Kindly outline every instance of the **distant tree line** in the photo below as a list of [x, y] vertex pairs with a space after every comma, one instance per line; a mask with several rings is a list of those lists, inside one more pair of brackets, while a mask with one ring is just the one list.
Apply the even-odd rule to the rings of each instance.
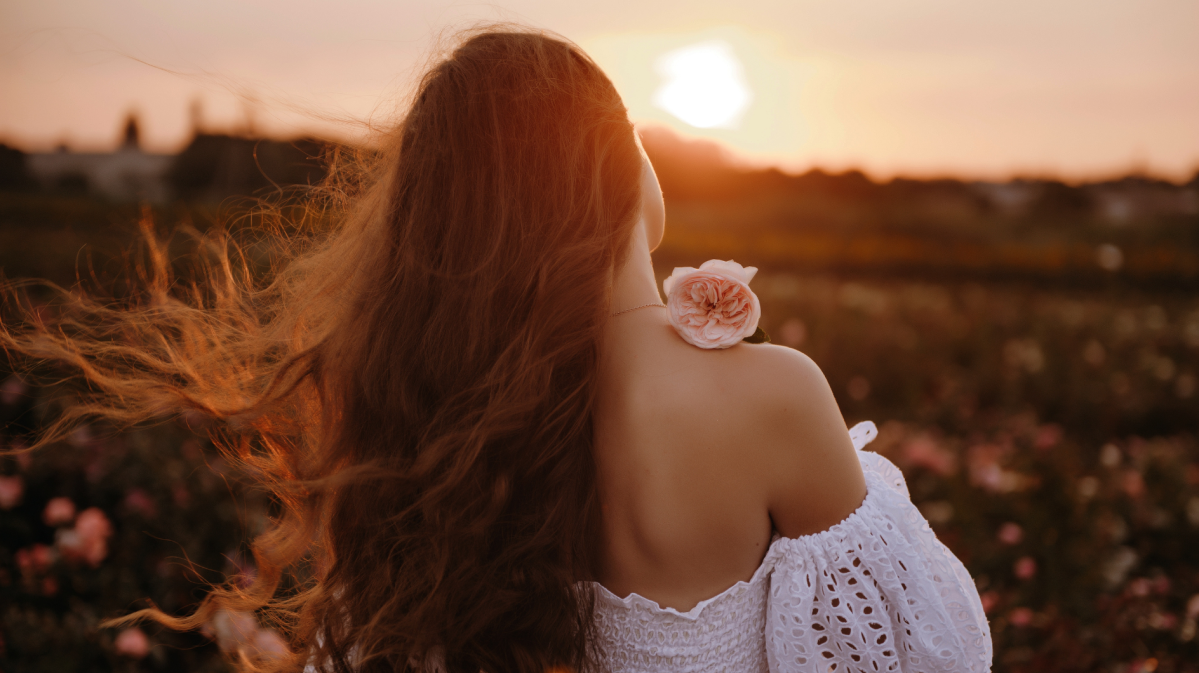
[[[1051, 179], [1017, 179], [1002, 183], [952, 179], [874, 179], [858, 170], [835, 174], [816, 169], [801, 174], [745, 166], [715, 144], [684, 139], [667, 130], [652, 127], [642, 131], [642, 140], [659, 176], [667, 203], [668, 235], [657, 257], [666, 263], [690, 264], [710, 257], [735, 255], [755, 263], [799, 268], [909, 274], [921, 273], [1054, 279], [1091, 284], [1107, 282], [1117, 276], [1139, 283], [1199, 287], [1199, 173], [1182, 184], [1140, 175], [1074, 185]], [[154, 206], [171, 209], [207, 207], [237, 196], [265, 196], [325, 180], [332, 144], [311, 138], [286, 141], [199, 132], [184, 150], [165, 162], [160, 176], [170, 200]], [[95, 190], [63, 178], [50, 184], [31, 174], [28, 154], [0, 144], [0, 193], [34, 195], [16, 200], [0, 198], [0, 239], [15, 237], [17, 225], [47, 231], [47, 224], [86, 231], [111, 218], [99, 210], [136, 205], [58, 196], [96, 196]], [[124, 152], [139, 151], [127, 128]], [[10, 273], [22, 267], [23, 259], [9, 259]], [[84, 216], [85, 201], [96, 211]]]
[[245, 138], [214, 134], [198, 134], [188, 146], [178, 155], [168, 171], [166, 179], [176, 197], [182, 199], [218, 199], [230, 196], [258, 194], [267, 189], [319, 183], [326, 175], [324, 155], [329, 145], [319, 140], [306, 138], [288, 142], [274, 140]]
[[[257, 195], [271, 189], [318, 183], [325, 177], [326, 167], [324, 156], [331, 144], [315, 139], [305, 138], [289, 141], [248, 138], [222, 134], [198, 133], [184, 150], [174, 157], [162, 178], [173, 198], [186, 201], [218, 201], [231, 196]], [[87, 195], [92, 191], [84, 175], [73, 175], [44, 184], [32, 173], [28, 155], [16, 148], [0, 144], [0, 192], [19, 193], [43, 192], [62, 195]]]
[[669, 131], [650, 128], [641, 134], [662, 186], [670, 225], [683, 236], [725, 233], [736, 235], [795, 234], [846, 237], [901, 235], [942, 242], [957, 241], [979, 245], [1006, 243], [1033, 245], [1072, 243], [1140, 247], [1150, 244], [1167, 244], [1199, 251], [1199, 172], [1183, 184], [1140, 175], [1074, 185], [1051, 179], [1017, 179], [1004, 183], [943, 179], [896, 178], [880, 182], [855, 169], [837, 175], [816, 169], [797, 175], [774, 168], [754, 169], [740, 164], [714, 144], [683, 140]]

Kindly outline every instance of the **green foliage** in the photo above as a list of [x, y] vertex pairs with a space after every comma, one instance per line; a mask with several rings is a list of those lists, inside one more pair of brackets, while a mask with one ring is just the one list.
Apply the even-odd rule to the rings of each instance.
[[758, 344], [771, 342], [769, 335], [759, 326], [755, 330], [753, 334], [743, 339], [744, 342]]

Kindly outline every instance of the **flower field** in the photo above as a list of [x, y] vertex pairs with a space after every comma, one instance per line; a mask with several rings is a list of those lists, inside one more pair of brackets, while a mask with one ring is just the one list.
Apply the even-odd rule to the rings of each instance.
[[962, 558], [976, 580], [993, 628], [996, 671], [1199, 671], [1199, 441], [1199, 300], [1191, 296], [1147, 296], [1133, 292], [1085, 293], [1020, 286], [883, 281], [865, 282], [764, 272], [754, 283], [763, 303], [763, 323], [775, 341], [804, 350], [824, 369], [849, 423], [872, 418], [881, 430], [872, 447], [901, 466], [914, 499], [943, 542]]
[[[824, 369], [849, 425], [869, 418], [881, 431], [872, 447], [902, 467], [914, 499], [943, 542], [962, 558], [978, 583], [994, 632], [996, 672], [1097, 671], [1128, 673], [1199, 672], [1199, 298], [1159, 282], [1151, 289], [1098, 281], [1086, 289], [1043, 280], [913, 280], [907, 277], [800, 273], [758, 262], [764, 269], [750, 284], [762, 301], [762, 326], [777, 343], [803, 350]], [[244, 542], [266, 523], [272, 505], [180, 421], [115, 434], [102, 427], [82, 428], [59, 445], [31, 454], [0, 458], [0, 671], [226, 671], [222, 651], [269, 657], [285, 646], [279, 634], [244, 614], [222, 614], [200, 633], [177, 634], [150, 626], [105, 630], [98, 623], [152, 602], [170, 613], [184, 613], [202, 597], [207, 582], [244, 581], [254, 575]], [[66, 387], [36, 386], [0, 368], [0, 424], [6, 446], [20, 446], [68, 394]], [[710, 256], [677, 249], [690, 266]], [[47, 272], [75, 262], [47, 260]]]

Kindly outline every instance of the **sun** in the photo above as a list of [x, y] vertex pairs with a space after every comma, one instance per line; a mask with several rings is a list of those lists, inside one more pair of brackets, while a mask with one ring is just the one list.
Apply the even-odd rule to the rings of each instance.
[[718, 40], [694, 44], [670, 51], [657, 59], [656, 69], [663, 81], [653, 95], [653, 104], [695, 128], [737, 128], [741, 118], [753, 100], [753, 93], [745, 81], [742, 65], [728, 43]]

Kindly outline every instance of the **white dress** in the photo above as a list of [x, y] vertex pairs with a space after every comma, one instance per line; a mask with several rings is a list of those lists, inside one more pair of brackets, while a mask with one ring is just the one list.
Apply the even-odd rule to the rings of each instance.
[[902, 473], [884, 457], [860, 449], [878, 434], [872, 422], [859, 424], [850, 431], [865, 475], [868, 492], [861, 506], [843, 521], [823, 532], [798, 538], [775, 538], [752, 579], [735, 585], [685, 612], [663, 607], [635, 593], [621, 599], [597, 583], [596, 614], [599, 652], [612, 673], [752, 673], [769, 671], [773, 673], [986, 672], [991, 668], [992, 646], [989, 628], [976, 587], [960, 561], [940, 542], [910, 499]]

